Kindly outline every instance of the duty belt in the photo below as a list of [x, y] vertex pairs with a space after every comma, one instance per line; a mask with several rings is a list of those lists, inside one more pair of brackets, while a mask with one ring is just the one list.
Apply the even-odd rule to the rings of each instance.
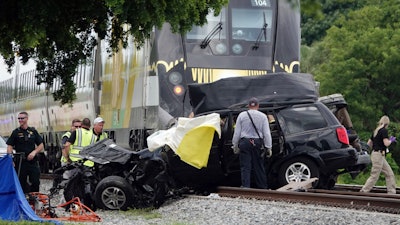
[[383, 156], [387, 155], [386, 154], [386, 150], [372, 150], [375, 152], [380, 152], [382, 155]]
[[385, 152], [387, 150], [372, 150], [374, 151], [381, 152]]

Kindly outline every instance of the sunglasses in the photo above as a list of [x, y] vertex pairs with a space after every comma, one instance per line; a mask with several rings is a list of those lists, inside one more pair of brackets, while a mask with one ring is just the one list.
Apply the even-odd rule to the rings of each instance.
[[81, 126], [73, 126], [76, 128], [81, 128]]
[[23, 120], [27, 117], [18, 117], [18, 120]]

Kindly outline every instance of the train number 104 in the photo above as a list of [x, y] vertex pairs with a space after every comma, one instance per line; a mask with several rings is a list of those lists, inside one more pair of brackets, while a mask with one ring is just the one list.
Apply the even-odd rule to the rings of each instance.
[[270, 0], [250, 0], [252, 1], [252, 5], [258, 7], [270, 7], [271, 5]]

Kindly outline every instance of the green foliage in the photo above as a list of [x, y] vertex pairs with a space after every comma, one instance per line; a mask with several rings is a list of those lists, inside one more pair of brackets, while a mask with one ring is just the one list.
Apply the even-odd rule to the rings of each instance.
[[358, 130], [370, 131], [375, 128], [376, 122], [382, 115], [388, 115], [392, 121], [399, 121], [400, 117], [399, 106], [400, 92], [397, 91], [400, 81], [396, 76], [396, 71], [400, 70], [400, 53], [396, 50], [399, 46], [399, 19], [390, 15], [400, 10], [400, 4], [395, 4], [395, 0], [390, 0], [378, 5], [369, 5], [357, 10], [350, 12], [345, 16], [341, 16], [327, 32], [326, 36], [322, 41], [315, 44], [312, 48], [315, 53], [308, 58], [309, 64], [313, 63], [313, 70], [316, 80], [320, 82], [320, 89], [321, 95], [336, 93], [342, 93], [349, 104], [349, 112], [352, 117], [354, 126]]
[[[341, 15], [345, 15], [349, 12], [360, 8], [364, 6], [366, 1], [364, 0], [322, 0], [318, 1], [314, 0], [312, 6], [313, 7], [302, 7], [301, 13], [302, 43], [308, 45], [309, 45], [322, 39], [326, 35], [326, 31], [330, 28]], [[302, 1], [302, 6], [309, 5], [310, 0], [308, 1]], [[311, 10], [317, 13], [309, 13], [310, 9]]]
[[61, 79], [61, 89], [53, 94], [55, 100], [60, 100], [60, 104], [72, 103], [75, 98], [76, 87], [72, 80], [73, 75], [79, 63], [82, 63], [90, 57], [94, 48], [100, 39], [108, 40], [110, 53], [118, 51], [121, 43], [126, 47], [128, 34], [133, 35], [137, 45], [140, 46], [150, 34], [154, 26], [159, 27], [165, 22], [169, 22], [175, 32], [187, 32], [193, 24], [199, 25], [205, 23], [208, 11], [213, 9], [217, 14], [229, 0], [189, 0], [185, 1], [173, 0], [166, 1], [162, 0], [143, 1], [139, 0], [128, 1], [118, 0], [103, 0], [35, 1], [23, 0], [19, 1], [4, 0], [0, 2], [0, 32], [2, 36], [0, 40], [0, 53], [4, 58], [10, 70], [15, 63], [15, 54], [19, 55], [18, 59], [25, 63], [32, 58], [37, 64], [37, 83], [47, 83], [50, 87], [55, 79]]
[[[399, 37], [400, 19], [397, 15], [400, 11], [400, 5], [396, 0], [378, 1], [367, 0], [358, 2], [352, 1], [327, 1], [322, 1], [324, 16], [334, 15], [333, 10], [337, 12], [333, 21], [323, 21], [331, 23], [327, 29], [322, 29], [315, 33], [322, 34], [320, 39], [312, 37], [308, 43], [314, 43], [310, 46], [303, 46], [301, 67], [302, 71], [314, 74], [316, 80], [320, 82], [320, 96], [336, 93], [343, 94], [348, 104], [348, 110], [354, 126], [361, 140], [366, 142], [375, 128], [379, 119], [383, 115], [388, 115], [392, 121], [389, 127], [389, 134], [400, 138], [400, 118], [399, 105], [400, 93], [398, 89], [400, 81], [397, 77], [400, 66]], [[388, 157], [388, 161], [396, 174], [400, 174], [398, 166], [400, 162], [400, 145], [396, 143], [389, 147], [391, 153]], [[349, 175], [342, 175], [338, 178], [340, 183], [364, 184], [369, 175], [370, 170], [366, 170], [353, 181]], [[335, 7], [326, 11], [328, 2], [331, 6], [344, 4], [351, 7]], [[382, 176], [376, 185], [386, 185]], [[301, 27], [303, 32], [310, 32], [307, 27]], [[312, 31], [309, 35], [313, 35]]]
[[[301, 10], [301, 14], [306, 17], [311, 18], [321, 18], [323, 17], [321, 9], [321, 3], [318, 1], [320, 0], [301, 0], [301, 6], [302, 4]], [[294, 2], [294, 0], [290, 0], [293, 2]]]

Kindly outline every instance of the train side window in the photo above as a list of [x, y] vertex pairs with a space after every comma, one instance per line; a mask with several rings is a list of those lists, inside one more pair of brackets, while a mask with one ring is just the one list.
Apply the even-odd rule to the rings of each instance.
[[3, 90], [0, 93], [0, 102], [3, 103], [7, 102], [12, 100], [12, 83], [12, 79], [11, 79], [4, 81], [0, 82], [0, 90]]
[[27, 72], [26, 88], [27, 90], [26, 97], [31, 96], [32, 96], [32, 90], [31, 79], [32, 75], [31, 77], [31, 71]]
[[36, 85], [34, 85], [35, 81], [33, 80], [35, 80], [34, 73], [36, 72], [32, 71], [31, 70], [29, 77], [29, 84], [30, 94], [31, 96], [37, 93], [36, 90]]

